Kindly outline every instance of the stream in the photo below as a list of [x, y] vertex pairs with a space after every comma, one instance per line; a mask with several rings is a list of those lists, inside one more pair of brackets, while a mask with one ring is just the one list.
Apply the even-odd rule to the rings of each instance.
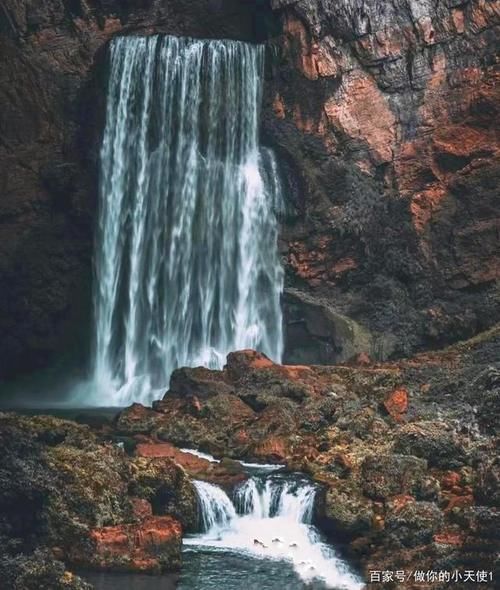
[[200, 532], [185, 537], [183, 547], [183, 565], [180, 575], [159, 577], [139, 575], [107, 574], [89, 574], [85, 576], [99, 590], [240, 590], [243, 585], [249, 590], [357, 590], [364, 587], [359, 578], [312, 524], [313, 511], [317, 488], [312, 482], [300, 474], [283, 473], [278, 466], [244, 464], [250, 477], [236, 488], [231, 496], [218, 486], [203, 481], [195, 481], [199, 501], [200, 521]]

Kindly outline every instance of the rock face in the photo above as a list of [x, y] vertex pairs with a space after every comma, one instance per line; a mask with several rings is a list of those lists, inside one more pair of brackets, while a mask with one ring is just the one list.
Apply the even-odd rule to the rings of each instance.
[[93, 223], [97, 200], [97, 168], [106, 84], [103, 68], [106, 44], [114, 35], [164, 33], [213, 38], [259, 39], [270, 11], [265, 3], [242, 0], [132, 0], [128, 1], [62, 0], [35, 2], [28, 0], [5, 0], [0, 7], [0, 135], [0, 314], [0, 379], [51, 364], [65, 356], [85, 361], [90, 321], [90, 294]]
[[[342, 362], [353, 350], [382, 360], [466, 338], [499, 320], [500, 312], [496, 283], [500, 275], [499, 205], [497, 188], [500, 174], [498, 134], [491, 124], [499, 113], [500, 89], [494, 55], [500, 20], [500, 9], [497, 1], [483, 0], [446, 1], [408, 0], [271, 0], [283, 32], [273, 40], [277, 56], [269, 68], [263, 126], [265, 137], [280, 152], [295, 202], [296, 214], [285, 223], [282, 246], [287, 260], [287, 362]], [[358, 326], [349, 341], [335, 324], [310, 319], [330, 316], [334, 311]], [[368, 334], [360, 351], [359, 332]]]

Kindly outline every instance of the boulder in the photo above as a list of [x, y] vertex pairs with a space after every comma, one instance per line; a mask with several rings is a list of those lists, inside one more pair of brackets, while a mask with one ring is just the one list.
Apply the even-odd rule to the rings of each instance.
[[352, 538], [366, 534], [371, 530], [374, 517], [372, 502], [361, 495], [355, 486], [344, 486], [336, 484], [328, 487], [323, 499], [320, 503], [320, 508], [318, 512], [318, 517], [321, 527], [333, 536]]
[[116, 418], [115, 423], [115, 427], [118, 433], [126, 435], [146, 434], [151, 432], [161, 419], [161, 415], [151, 409], [144, 406], [138, 403], [134, 403], [129, 407], [120, 412]]
[[421, 421], [407, 424], [401, 427], [396, 433], [394, 445], [395, 452], [405, 455], [413, 455], [427, 460], [429, 465], [445, 469], [454, 469], [466, 463], [466, 453], [463, 445], [454, 431], [448, 424], [440, 421]]
[[203, 399], [220, 394], [228, 394], [232, 393], [234, 388], [224, 380], [224, 373], [220, 371], [212, 370], [202, 367], [192, 368], [184, 367], [175, 370], [171, 376], [169, 390], [165, 396], [177, 396], [181, 397], [190, 396], [194, 396]]
[[385, 527], [391, 541], [396, 544], [408, 547], [414, 547], [431, 541], [434, 533], [442, 527], [444, 518], [443, 514], [435, 504], [429, 502], [407, 501], [401, 506], [396, 503], [389, 503], [385, 521]]
[[153, 515], [170, 515], [174, 517], [188, 530], [192, 530], [196, 526], [198, 505], [196, 492], [194, 487], [183, 468], [176, 464], [170, 459], [162, 457], [139, 457], [132, 460], [131, 465], [131, 480], [129, 484], [129, 491], [133, 496], [146, 500], [151, 504]]
[[427, 462], [423, 459], [412, 456], [393, 454], [386, 455], [374, 455], [366, 457], [361, 465], [362, 489], [367, 496], [374, 499], [385, 499], [395, 495], [417, 492], [427, 470]]

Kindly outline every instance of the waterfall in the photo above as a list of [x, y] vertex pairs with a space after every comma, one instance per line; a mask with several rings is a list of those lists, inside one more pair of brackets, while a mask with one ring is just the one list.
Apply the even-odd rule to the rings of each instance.
[[258, 518], [284, 517], [298, 522], [311, 523], [312, 515], [316, 491], [315, 487], [308, 483], [285, 480], [279, 477], [274, 478], [270, 477], [264, 479], [257, 477], [252, 477], [238, 487], [235, 492], [235, 502], [239, 513], [245, 515], [251, 515]]
[[200, 511], [200, 518], [204, 531], [212, 534], [217, 530], [223, 530], [228, 528], [231, 522], [236, 516], [236, 511], [231, 501], [227, 495], [221, 488], [203, 481], [193, 481], [198, 495]]
[[300, 577], [307, 582], [320, 580], [328, 588], [351, 590], [360, 590], [363, 585], [331, 547], [323, 542], [319, 533], [311, 524], [316, 488], [305, 478], [276, 475], [256, 475], [238, 486], [234, 493], [234, 505], [223, 490], [214, 485], [203, 482], [194, 482], [198, 493], [203, 532], [199, 535], [185, 539], [184, 543], [191, 547], [199, 547], [237, 552], [258, 557], [289, 562]]
[[94, 304], [95, 313], [94, 382], [101, 402], [120, 406], [135, 400], [146, 402], [164, 393], [174, 367], [202, 365], [220, 369], [229, 351], [246, 348], [259, 349], [278, 362], [282, 358], [282, 322], [280, 304], [283, 280], [277, 245], [278, 230], [277, 215], [282, 208], [282, 191], [273, 151], [259, 148], [258, 130], [264, 56], [264, 47], [231, 41], [206, 41], [162, 36], [117, 38], [111, 42], [106, 122], [101, 152], [100, 206], [96, 236]]

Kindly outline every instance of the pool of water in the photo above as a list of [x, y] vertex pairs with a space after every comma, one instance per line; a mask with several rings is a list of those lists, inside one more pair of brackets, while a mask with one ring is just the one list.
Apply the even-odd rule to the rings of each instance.
[[124, 574], [85, 574], [83, 577], [92, 583], [96, 590], [286, 590], [326, 590], [327, 586], [319, 582], [304, 583], [287, 562], [256, 558], [252, 556], [206, 548], [185, 547], [183, 558], [183, 567], [180, 576], [155, 576]]

